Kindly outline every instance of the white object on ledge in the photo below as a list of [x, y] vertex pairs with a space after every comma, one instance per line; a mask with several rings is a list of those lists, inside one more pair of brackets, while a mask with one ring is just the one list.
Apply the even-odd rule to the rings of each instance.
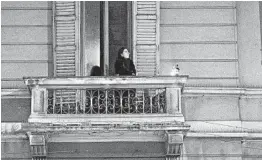
[[178, 65], [173, 65], [172, 70], [170, 74], [172, 75], [170, 76], [174, 76], [179, 75], [179, 72], [180, 68], [179, 70]]

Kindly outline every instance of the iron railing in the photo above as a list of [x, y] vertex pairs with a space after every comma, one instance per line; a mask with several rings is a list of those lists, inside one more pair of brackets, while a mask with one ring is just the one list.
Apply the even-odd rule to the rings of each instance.
[[96, 89], [74, 90], [48, 90], [49, 96], [48, 100], [48, 104], [47, 113], [50, 114], [139, 114], [162, 113], [166, 113], [166, 98], [165, 89], [163, 88], [152, 89], [148, 88], [140, 89], [122, 89], [116, 88], [114, 89]]

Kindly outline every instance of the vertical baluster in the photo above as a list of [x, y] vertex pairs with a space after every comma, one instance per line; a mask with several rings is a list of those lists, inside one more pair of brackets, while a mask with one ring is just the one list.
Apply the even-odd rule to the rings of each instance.
[[53, 114], [55, 114], [55, 108], [56, 104], [55, 106], [56, 102], [56, 98], [55, 93], [56, 91], [54, 89], [52, 95], [53, 93], [53, 98], [52, 96], [53, 100], [52, 98], [53, 104], [52, 103], [53, 106]]
[[33, 156], [34, 154], [34, 146], [31, 146], [31, 150]]
[[145, 113], [145, 94], [144, 90], [146, 89], [142, 89], [142, 93], [143, 97], [142, 95], [143, 99], [142, 98], [143, 105], [143, 109], [142, 113]]
[[93, 90], [91, 88], [90, 93], [90, 109], [92, 115], [93, 112]]
[[121, 115], [123, 112], [123, 102], [122, 104], [123, 96], [123, 90], [121, 88], [120, 93], [120, 105]]
[[133, 99], [133, 105], [135, 105], [135, 113], [139, 113], [138, 108], [138, 102], [137, 104], [138, 100], [138, 95], [137, 94], [138, 90], [136, 90], [134, 91], [135, 95], [135, 99], [134, 97], [135, 101], [136, 99], [135, 104]]
[[86, 106], [86, 94], [85, 90], [81, 90], [82, 97], [83, 99], [81, 103], [83, 105], [82, 110], [83, 108], [83, 114], [85, 114]]
[[107, 115], [108, 111], [108, 104], [106, 103], [108, 103], [107, 99], [108, 101], [107, 97], [108, 99], [108, 89], [106, 89], [105, 92], [105, 102], [106, 112]]
[[161, 90], [159, 88], [157, 94], [158, 95], [157, 98], [158, 103], [157, 104], [157, 109], [158, 107], [157, 112], [158, 113], [160, 113], [161, 108], [160, 105], [160, 98]]
[[62, 90], [60, 90], [60, 114], [62, 114]]
[[67, 106], [68, 110], [68, 113], [66, 114], [70, 114], [70, 101], [69, 92], [67, 98], [68, 99], [67, 104], [68, 108]]
[[130, 104], [130, 89], [128, 89], [128, 95], [127, 99], [128, 97], [128, 103], [127, 101], [128, 105], [128, 113], [131, 113]]
[[98, 114], [100, 114], [100, 90], [98, 90]]
[[34, 146], [34, 154], [37, 155], [37, 146]]
[[150, 96], [149, 94], [150, 98], [150, 113], [154, 113], [152, 112], [153, 110], [152, 97], [152, 90], [148, 90], [151, 92], [149, 92]]
[[[76, 93], [77, 95], [77, 89], [76, 91], [75, 94], [76, 92], [75, 96], [74, 101], [75, 99], [75, 110], [76, 112], [74, 113], [78, 114], [78, 105], [77, 98]], [[79, 108], [80, 108], [80, 107], [79, 106]]]
[[43, 155], [44, 155], [48, 154], [46, 152], [46, 146], [44, 146], [43, 151]]
[[42, 148], [43, 147], [39, 146], [39, 150], [38, 155], [42, 155]]
[[116, 92], [113, 88], [112, 92], [113, 90], [113, 104], [112, 102], [113, 108], [113, 114], [115, 114], [115, 92]]

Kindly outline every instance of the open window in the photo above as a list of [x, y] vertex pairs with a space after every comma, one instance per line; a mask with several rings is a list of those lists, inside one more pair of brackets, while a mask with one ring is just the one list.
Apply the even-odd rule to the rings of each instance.
[[54, 16], [54, 43], [54, 76], [56, 77], [89, 76], [92, 66], [100, 66], [102, 69], [105, 76], [114, 75], [114, 65], [119, 48], [124, 46], [128, 48], [135, 63], [137, 71], [137, 75], [149, 76], [158, 75], [159, 65], [159, 7], [160, 9], [159, 2], [150, 1], [152, 2], [100, 2], [73, 2], [66, 1], [68, 2], [55, 2], [53, 6]]
[[105, 76], [114, 76], [114, 64], [117, 57], [118, 50], [122, 47], [127, 47], [130, 53], [132, 53], [132, 16], [132, 2], [123, 1], [117, 2], [108, 2], [90, 1], [81, 2], [81, 15], [80, 13], [81, 21], [80, 29], [81, 37], [80, 39], [81, 43], [81, 49], [80, 54], [81, 58], [81, 73], [84, 77], [90, 75], [91, 68], [95, 65], [100, 66]]

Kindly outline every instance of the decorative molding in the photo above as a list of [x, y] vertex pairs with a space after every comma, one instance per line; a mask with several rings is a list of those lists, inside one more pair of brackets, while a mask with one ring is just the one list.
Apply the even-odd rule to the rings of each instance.
[[240, 77], [189, 77], [189, 79], [206, 79], [210, 80], [210, 79], [214, 80], [219, 79], [237, 79]]
[[156, 88], [154, 87], [160, 88], [164, 86], [165, 87], [183, 87], [183, 84], [185, 84], [189, 76], [185, 75], [180, 75], [178, 76], [153, 76], [149, 77], [137, 76], [130, 76], [120, 77], [122, 76], [117, 77], [113, 76], [99, 77], [77, 77], [57, 78], [35, 77], [24, 77], [24, 82], [25, 80], [26, 85], [39, 85], [45, 87], [54, 89], [57, 88], [72, 88], [76, 89], [77, 87], [82, 89], [87, 88], [109, 88], [113, 87], [124, 88], [146, 88], [151, 87]]
[[52, 10], [52, 8], [50, 7], [5, 7], [1, 8], [1, 10]]
[[[167, 129], [174, 129], [178, 127], [173, 125], [174, 122], [184, 122], [184, 118], [182, 114], [139, 114], [135, 115], [135, 114], [131, 115], [125, 114], [121, 115], [116, 115], [102, 114], [94, 115], [77, 114], [79, 115], [71, 114], [65, 115], [59, 114], [61, 115], [53, 114], [35, 114], [33, 115], [31, 114], [28, 120], [31, 123], [49, 123], [58, 124], [59, 126], [65, 124], [73, 124], [78, 125], [82, 123], [94, 123], [95, 127], [97, 127], [101, 124], [105, 126], [104, 127], [108, 128], [110, 126], [114, 124], [119, 124], [129, 125], [134, 123], [135, 124], [145, 123], [148, 124], [152, 123], [153, 124], [157, 124], [157, 122], [160, 126], [156, 125], [157, 129], [159, 126], [161, 131], [161, 124], [166, 124], [170, 123], [170, 125], [162, 125], [162, 129], [166, 128]], [[161, 122], [158, 121], [161, 119]]]
[[35, 134], [30, 134], [29, 137], [30, 145], [45, 145], [46, 144], [45, 139], [45, 135], [39, 134], [41, 135]]
[[46, 138], [46, 134], [44, 133], [40, 134], [38, 133], [36, 134], [32, 133], [28, 133], [30, 146], [30, 149], [32, 157], [33, 160], [45, 160], [47, 155], [47, 149]]
[[20, 132], [22, 128], [23, 123], [3, 123], [2, 121], [1, 126], [1, 132], [2, 134], [11, 133]]
[[[215, 87], [217, 88], [211, 87], [185, 87], [183, 91], [182, 97], [194, 96], [201, 95], [222, 95], [220, 96], [237, 95], [244, 97], [242, 98], [249, 97], [258, 97], [258, 98], [262, 97], [262, 88], [236, 88], [232, 87], [228, 88], [222, 87]], [[1, 92], [1, 98], [30, 98], [30, 94], [28, 89], [2, 89]], [[0, 79], [3, 81], [22, 81], [22, 79], [18, 78], [14, 79]]]
[[[224, 154], [226, 153], [222, 154], [223, 153], [219, 154], [190, 154], [184, 153], [186, 154], [182, 154], [181, 157], [200, 157], [196, 159], [203, 159], [201, 158], [208, 159], [221, 159], [219, 158], [227, 159], [231, 159], [228, 157], [232, 157], [232, 159], [242, 159], [242, 157], [247, 157], [242, 155], [244, 154], [240, 153], [242, 154]], [[254, 157], [256, 157], [255, 155]], [[226, 157], [228, 158], [225, 158]], [[236, 158], [233, 158], [234, 157]]]
[[52, 25], [1, 25], [2, 29], [4, 27], [52, 27]]
[[53, 63], [53, 61], [51, 60], [1, 60], [1, 63]]
[[182, 96], [189, 96], [193, 95], [202, 94], [208, 95], [209, 94], [229, 96], [227, 95], [233, 95], [250, 96], [262, 96], [262, 88], [241, 88], [217, 87], [216, 88], [210, 87], [185, 87], [183, 91], [184, 91]]
[[99, 132], [86, 133], [66, 134], [50, 134], [48, 141], [49, 142], [165, 142], [165, 135], [164, 131], [131, 131], [133, 132], [127, 131], [110, 131], [112, 132], [106, 131], [101, 131]]
[[261, 133], [262, 135], [262, 125], [261, 121], [251, 121], [253, 122], [245, 121], [186, 121], [185, 124], [190, 125], [190, 131], [188, 132], [203, 133], [232, 133], [230, 132], [237, 133]]
[[[147, 127], [138, 129], [138, 125], [134, 125], [127, 122], [126, 128], [116, 128], [112, 127], [114, 123], [110, 122], [111, 126], [109, 125], [104, 125], [104, 129], [102, 125], [96, 124], [92, 124], [94, 128], [86, 126], [82, 126], [75, 124], [50, 124], [45, 124], [37, 123], [33, 124], [29, 123], [1, 123], [2, 141], [8, 142], [15, 141], [20, 141], [28, 139], [25, 133], [28, 132], [37, 133], [41, 133], [45, 132], [48, 136], [48, 142], [101, 142], [124, 141], [131, 141], [135, 142], [142, 141], [147, 142], [151, 141], [158, 142], [164, 142], [165, 138], [164, 131], [167, 130], [174, 132], [184, 132], [188, 131], [186, 134], [186, 137], [203, 137], [226, 138], [243, 138], [243, 141], [255, 141], [262, 138], [262, 125], [261, 121], [255, 121], [251, 122], [245, 121], [186, 121], [183, 126], [183, 123], [177, 123], [178, 127], [167, 128], [158, 130], [157, 128], [151, 128], [151, 129]], [[149, 125], [154, 123], [148, 123]], [[173, 124], [174, 127], [177, 124]], [[188, 130], [190, 124], [190, 130]]]
[[21, 78], [1, 78], [1, 81], [23, 81], [23, 79]]
[[1, 136], [1, 141], [2, 143], [7, 142], [7, 143], [10, 142], [23, 142], [28, 140], [28, 136], [24, 133], [25, 134], [17, 134], [13, 135], [3, 134]]
[[52, 43], [42, 42], [2, 42], [1, 45], [52, 45]]
[[162, 44], [237, 44], [237, 41], [190, 41], [192, 42], [188, 41], [179, 41], [181, 42], [177, 41], [163, 41], [159, 43]]
[[162, 7], [159, 9], [236, 9], [236, 7], [232, 6], [180, 6], [182, 7], [176, 6], [168, 6], [170, 7], [164, 6], [166, 7]]
[[238, 59], [161, 59], [161, 61], [168, 62], [238, 62]]
[[[249, 134], [247, 133], [212, 133], [214, 132], [210, 133], [206, 133], [196, 132], [198, 133], [194, 132], [188, 132], [186, 136], [186, 137], [191, 138], [191, 137], [204, 138], [234, 138], [232, 137], [237, 138], [248, 137]], [[258, 137], [262, 137], [262, 134], [259, 134]]]
[[1, 98], [31, 98], [30, 94], [28, 89], [1, 89]]
[[217, 27], [232, 26], [237, 26], [237, 24], [235, 23], [186, 23], [182, 24], [183, 23], [179, 24], [160, 24], [160, 27]]

